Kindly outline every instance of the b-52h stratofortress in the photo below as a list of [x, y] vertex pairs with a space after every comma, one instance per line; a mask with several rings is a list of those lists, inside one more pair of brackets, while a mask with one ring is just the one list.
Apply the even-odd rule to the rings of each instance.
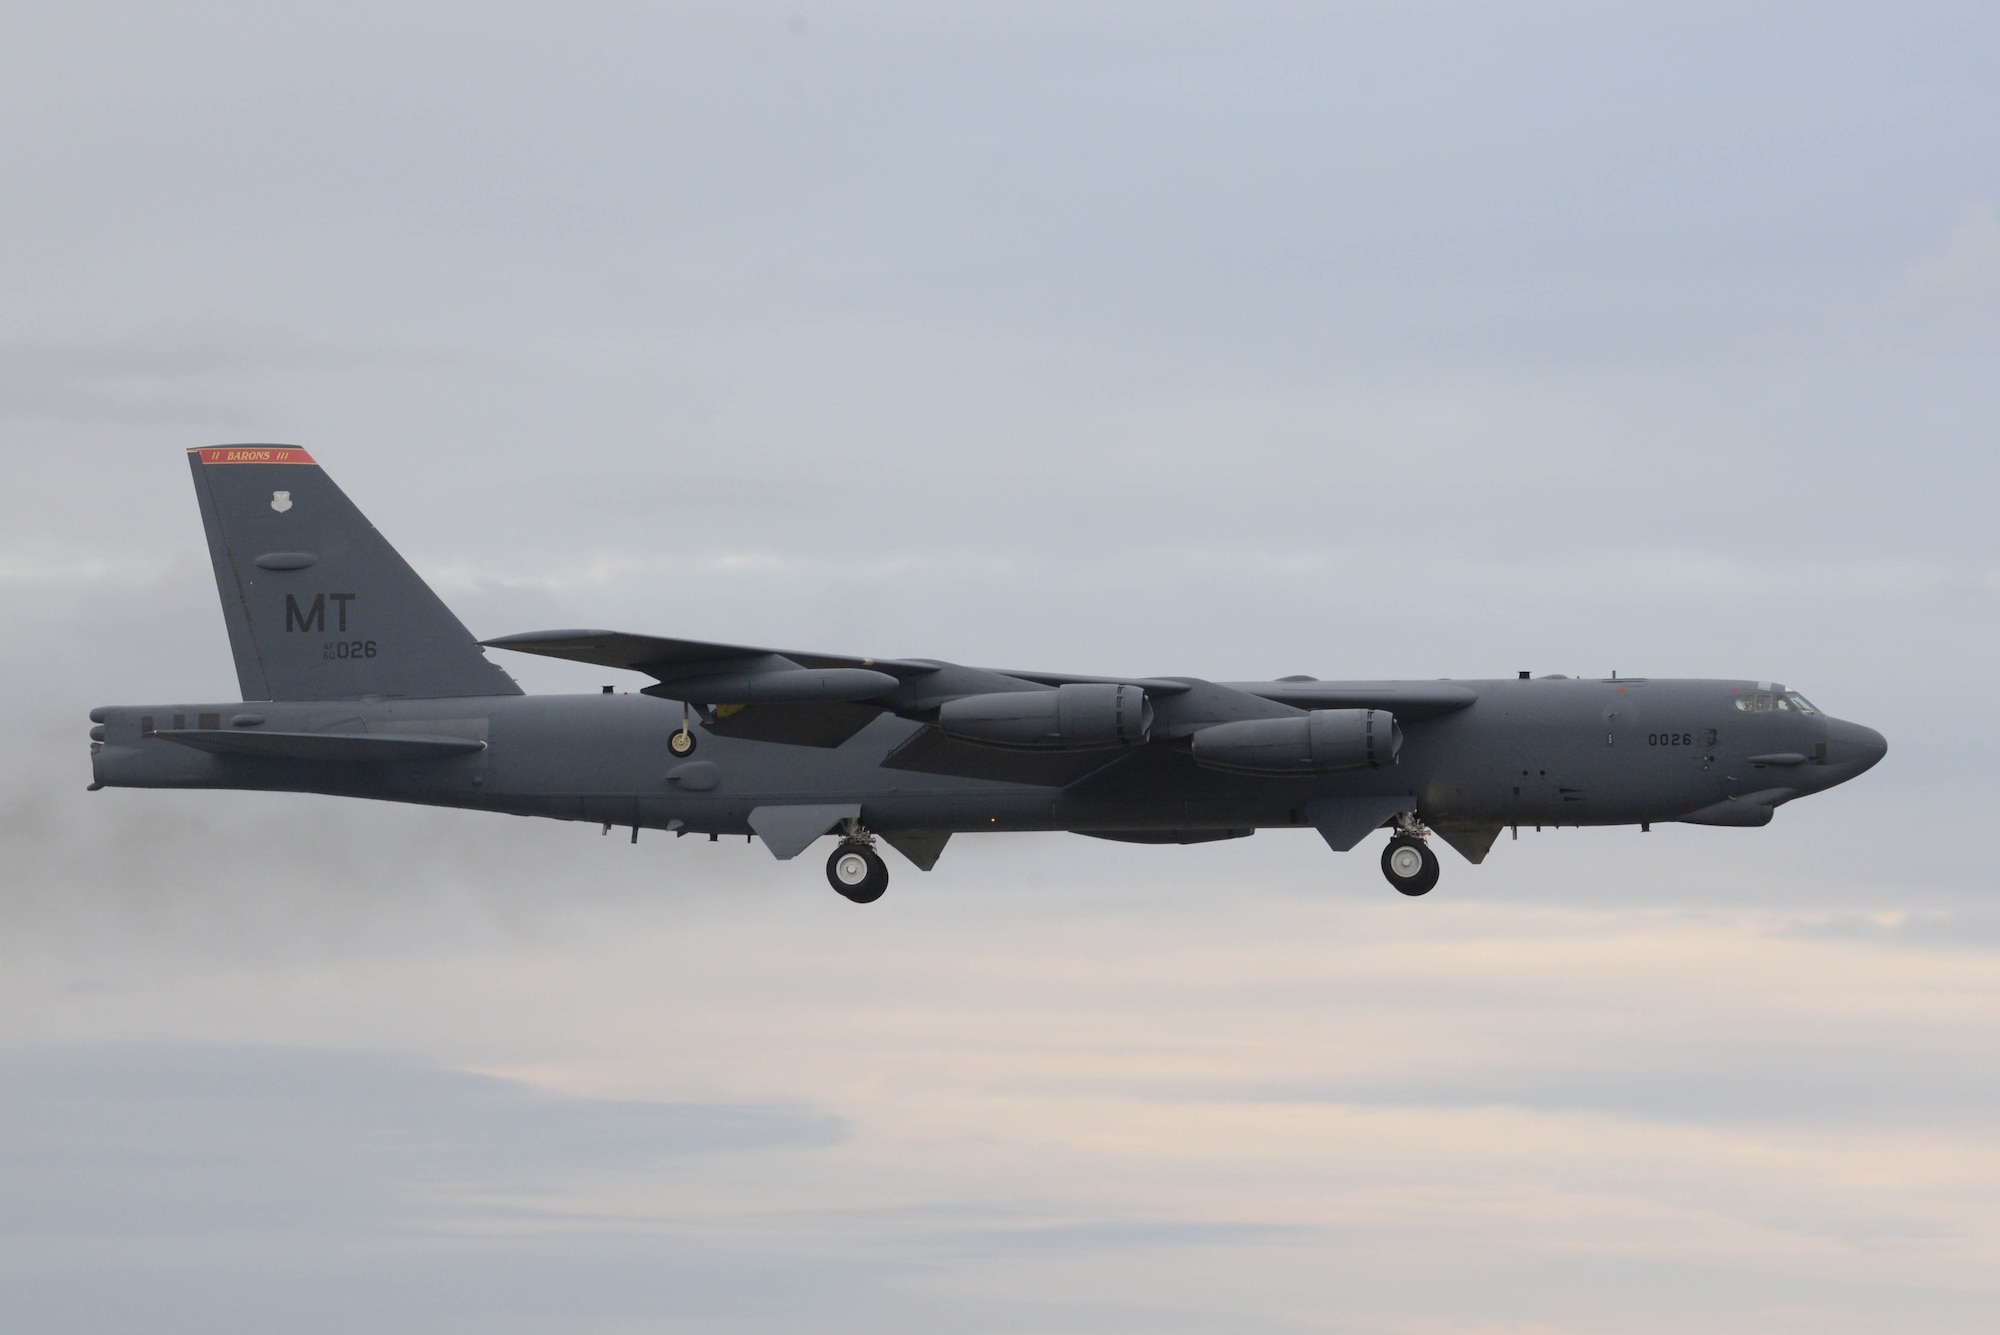
[[[1186, 676], [1117, 677], [971, 667], [929, 659], [856, 657], [593, 630], [550, 630], [477, 641], [303, 449], [281, 446], [195, 448], [189, 457], [243, 700], [109, 707], [92, 710], [93, 786], [302, 791], [529, 815], [685, 834], [755, 834], [782, 860], [833, 834], [828, 881], [853, 902], [878, 900], [889, 880], [877, 839], [928, 871], [954, 833], [1057, 830], [1134, 843], [1184, 844], [1248, 836], [1261, 828], [1310, 827], [1341, 853], [1387, 827], [1381, 870], [1399, 892], [1421, 896], [1440, 876], [1431, 835], [1478, 864], [1506, 827], [1625, 825], [1765, 826], [1781, 804], [1855, 778], [1886, 754], [1879, 732], [1831, 716], [1774, 681], [1535, 677], [1490, 680], [1213, 682]], [[655, 679], [637, 694], [527, 696], [481, 645], [633, 671]]]

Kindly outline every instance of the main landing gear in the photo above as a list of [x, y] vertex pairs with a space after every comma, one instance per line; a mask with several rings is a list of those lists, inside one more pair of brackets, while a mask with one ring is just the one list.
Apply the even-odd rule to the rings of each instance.
[[1380, 863], [1386, 879], [1401, 893], [1408, 896], [1422, 896], [1436, 886], [1440, 873], [1440, 863], [1426, 842], [1430, 831], [1412, 816], [1406, 812], [1396, 818], [1396, 832], [1385, 849]]
[[873, 836], [857, 823], [849, 821], [844, 825], [842, 840], [829, 857], [826, 870], [829, 882], [837, 893], [855, 903], [871, 903], [881, 898], [888, 885], [889, 873], [885, 863], [875, 850]]

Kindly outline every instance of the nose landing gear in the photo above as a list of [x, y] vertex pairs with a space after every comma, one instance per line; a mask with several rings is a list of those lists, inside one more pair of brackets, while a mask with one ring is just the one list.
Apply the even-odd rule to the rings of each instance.
[[1393, 887], [1406, 896], [1422, 896], [1435, 887], [1440, 876], [1440, 864], [1427, 843], [1428, 829], [1406, 812], [1397, 818], [1396, 833], [1385, 849], [1381, 861], [1382, 873]]
[[857, 824], [849, 821], [841, 842], [830, 855], [826, 869], [829, 882], [835, 891], [854, 903], [871, 903], [881, 898], [887, 889], [889, 874], [886, 865], [875, 849], [873, 837]]

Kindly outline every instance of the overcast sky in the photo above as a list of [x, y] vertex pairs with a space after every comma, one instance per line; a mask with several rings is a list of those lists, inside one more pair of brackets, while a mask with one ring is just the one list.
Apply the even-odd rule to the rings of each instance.
[[[2000, 628], [2000, 18], [1989, 5], [1067, 4], [49, 6], [9, 14], [0, 72], [0, 685], [14, 712], [0, 786], [0, 1325], [92, 1330], [1328, 1331], [1417, 1334], [1989, 1330], [2000, 1292], [2000, 911], [1990, 845]], [[182, 450], [246, 440], [305, 445], [481, 636], [571, 626], [1058, 670], [1224, 676], [1505, 676], [1517, 671], [1774, 677], [1889, 736], [1889, 760], [1858, 783], [1786, 809], [1769, 829], [1527, 833], [1410, 903], [1381, 883], [1373, 844], [1342, 858], [1297, 831], [1191, 850], [1117, 847], [1061, 835], [966, 838], [865, 910], [752, 844], [600, 839], [595, 828], [277, 796], [83, 791], [92, 705], [229, 698], [234, 679]], [[530, 690], [594, 690], [620, 673], [500, 655]]]

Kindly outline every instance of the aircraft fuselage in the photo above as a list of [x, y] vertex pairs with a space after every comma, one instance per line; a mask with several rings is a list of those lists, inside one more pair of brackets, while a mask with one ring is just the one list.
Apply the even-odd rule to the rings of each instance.
[[[1109, 677], [762, 647], [597, 629], [540, 630], [478, 641], [302, 448], [278, 445], [196, 447], [188, 458], [243, 699], [93, 710], [93, 787], [204, 788], [308, 792], [454, 807], [686, 833], [756, 835], [781, 860], [835, 835], [826, 875], [835, 891], [860, 904], [879, 900], [890, 878], [877, 837], [927, 871], [955, 833], [1060, 830], [1136, 842], [1206, 842], [1278, 827], [1309, 827], [1341, 853], [1388, 826], [1381, 870], [1403, 895], [1426, 894], [1439, 879], [1431, 833], [1478, 863], [1506, 825], [1765, 825], [1782, 803], [1855, 777], [1886, 752], [1879, 733], [1827, 717], [1802, 696], [1766, 681], [1528, 678], [1471, 681], [1217, 682], [1182, 676]], [[637, 694], [528, 696], [486, 650], [536, 654], [652, 678]]]
[[[677, 757], [668, 746], [684, 715], [673, 702], [634, 694], [470, 697], [426, 700], [178, 703], [100, 710], [94, 777], [105, 786], [249, 789], [325, 793], [697, 833], [748, 834], [753, 809], [802, 803], [858, 802], [864, 823], [876, 829], [1043, 830], [1220, 837], [1261, 828], [1310, 825], [1307, 806], [1322, 798], [1401, 797], [1430, 826], [1611, 825], [1697, 819], [1706, 824], [1762, 824], [1773, 805], [1841, 783], [1874, 763], [1884, 749], [1878, 733], [1828, 716], [1754, 705], [1784, 695], [1783, 687], [1748, 681], [1535, 678], [1455, 682], [1477, 693], [1476, 703], [1445, 715], [1402, 723], [1403, 743], [1397, 763], [1322, 775], [1252, 776], [1201, 768], [1182, 750], [1158, 745], [1095, 753], [1104, 767], [1063, 788], [888, 769], [880, 764], [923, 725], [885, 714], [834, 749], [700, 735], [696, 754]], [[172, 738], [202, 732], [460, 736], [485, 745], [464, 755], [385, 763], [217, 753]], [[1750, 799], [1739, 819], [1728, 807]]]

